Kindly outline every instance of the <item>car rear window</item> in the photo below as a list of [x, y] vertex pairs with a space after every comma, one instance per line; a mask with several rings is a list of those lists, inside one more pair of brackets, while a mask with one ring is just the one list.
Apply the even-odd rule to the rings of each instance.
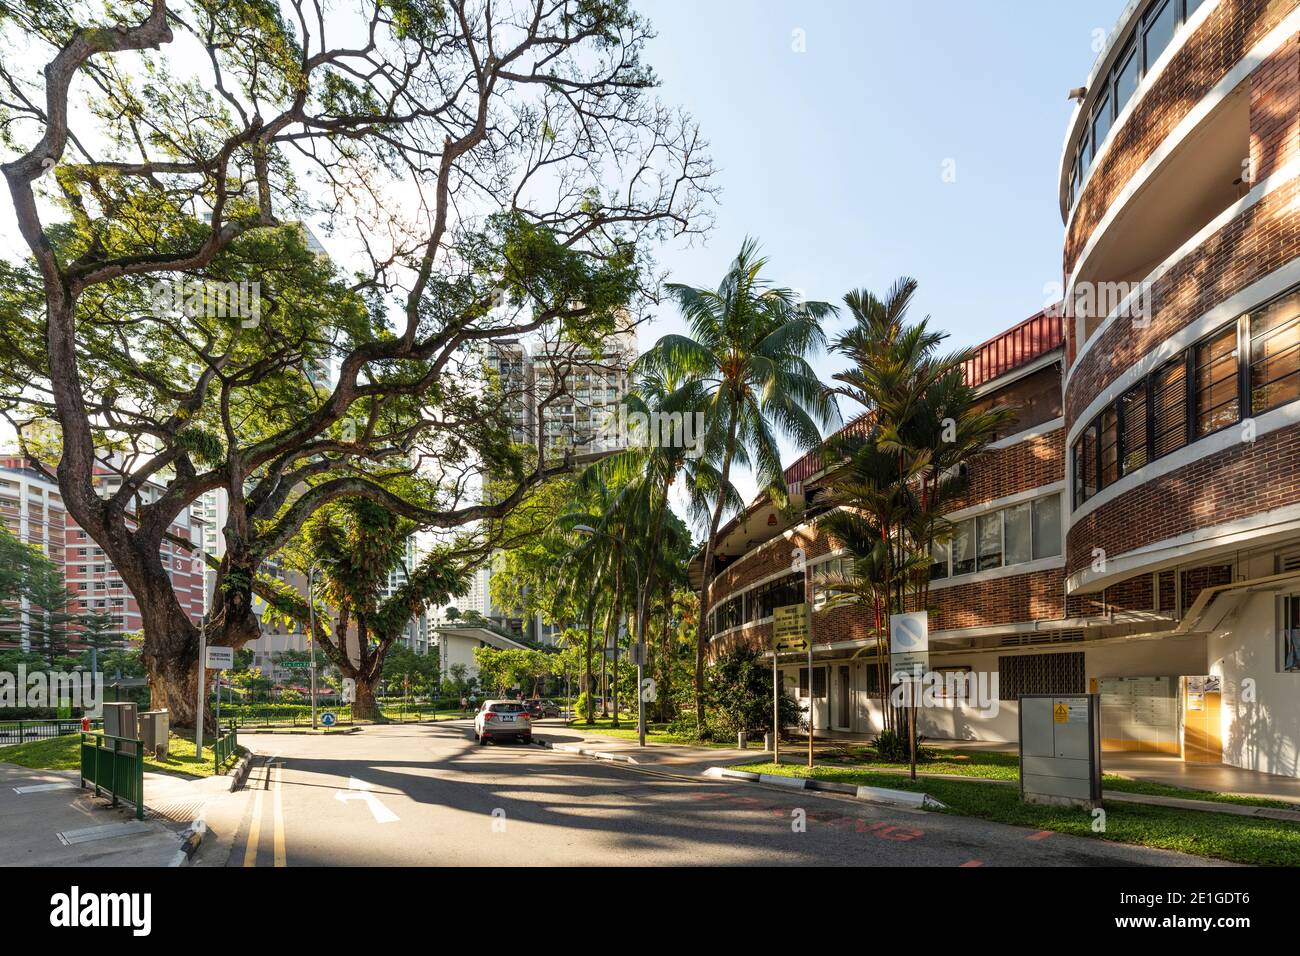
[[491, 705], [490, 710], [497, 713], [519, 713], [525, 710], [524, 704], [516, 703], [501, 703]]

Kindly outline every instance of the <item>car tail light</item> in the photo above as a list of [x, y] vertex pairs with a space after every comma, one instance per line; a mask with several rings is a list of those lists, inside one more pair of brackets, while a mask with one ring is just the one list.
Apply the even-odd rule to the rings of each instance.
[[494, 719], [496, 715], [492, 711], [488, 711], [484, 713], [484, 718], [485, 722]]

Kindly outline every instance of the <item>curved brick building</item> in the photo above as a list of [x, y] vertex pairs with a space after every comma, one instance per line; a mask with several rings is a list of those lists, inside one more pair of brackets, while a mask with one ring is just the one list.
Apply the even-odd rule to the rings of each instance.
[[[1300, 767], [1300, 0], [1133, 0], [1120, 18], [1086, 82], [1067, 130], [1060, 171], [1065, 303], [984, 343], [965, 371], [982, 396], [1020, 406], [1020, 420], [970, 467], [969, 499], [948, 517], [958, 528], [952, 544], [937, 555], [929, 602], [932, 669], [999, 676], [996, 714], [961, 698], [922, 712], [920, 731], [930, 737], [1014, 741], [1019, 694], [1096, 691], [1102, 696], [1104, 749], [1149, 751], [1296, 777]], [[792, 550], [802, 547], [817, 579], [836, 567], [838, 545], [810, 531], [822, 479], [811, 456], [786, 470], [804, 510], [793, 520], [758, 501], [724, 528], [712, 598], [715, 651], [735, 641], [768, 641], [772, 608], [803, 600], [802, 579], [791, 570]], [[814, 673], [794, 657], [782, 664], [787, 686], [812, 707], [818, 729], [870, 732], [880, 728], [870, 615], [858, 606], [814, 611]]]

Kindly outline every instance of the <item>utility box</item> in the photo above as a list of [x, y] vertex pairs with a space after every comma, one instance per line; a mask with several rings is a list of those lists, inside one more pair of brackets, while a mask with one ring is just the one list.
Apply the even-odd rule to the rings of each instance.
[[1099, 694], [1077, 695], [1022, 695], [1019, 700], [1020, 786], [1022, 799], [1026, 802], [1094, 808], [1101, 805], [1100, 719]]
[[106, 736], [137, 739], [137, 705], [133, 702], [105, 702], [103, 709], [103, 729]]
[[165, 710], [143, 712], [139, 716], [139, 738], [142, 742], [145, 751], [165, 759], [168, 755], [169, 731], [169, 712]]

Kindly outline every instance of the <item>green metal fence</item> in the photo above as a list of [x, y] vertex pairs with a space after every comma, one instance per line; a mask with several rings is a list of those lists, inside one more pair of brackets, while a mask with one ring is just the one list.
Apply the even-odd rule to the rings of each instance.
[[80, 744], [81, 786], [93, 785], [96, 797], [108, 792], [115, 807], [120, 800], [135, 805], [137, 819], [143, 820], [145, 811], [143, 796], [144, 748], [141, 740], [82, 732]]
[[[222, 707], [222, 721], [226, 722], [228, 717], [232, 724], [243, 727], [311, 726], [311, 712], [310, 705], [236, 705], [236, 708]], [[335, 714], [339, 725], [347, 725], [352, 723], [351, 705], [322, 705], [318, 707], [318, 714], [328, 711]]]
[[238, 736], [237, 725], [232, 722], [227, 733], [223, 735], [219, 734], [214, 747], [214, 755], [215, 769], [219, 772], [223, 766], [227, 762], [236, 754], [238, 747]]
[[[0, 746], [4, 746], [74, 734], [82, 731], [82, 719], [40, 719], [9, 721], [0, 721]], [[92, 728], [102, 726], [102, 719], [96, 718], [91, 721]]]

